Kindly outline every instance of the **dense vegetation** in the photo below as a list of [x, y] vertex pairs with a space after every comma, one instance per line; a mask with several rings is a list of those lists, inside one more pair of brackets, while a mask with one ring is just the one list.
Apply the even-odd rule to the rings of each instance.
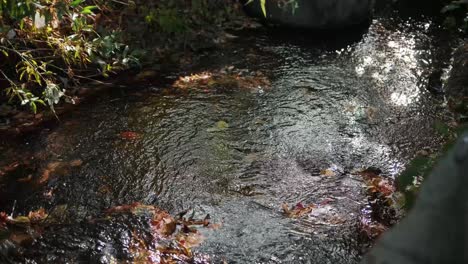
[[208, 38], [207, 31], [215, 32], [227, 22], [232, 23], [239, 9], [235, 1], [230, 1], [228, 5], [223, 1], [196, 0], [178, 1], [164, 0], [156, 1], [130, 0], [126, 1], [82, 0], [0, 0], [0, 101], [7, 100], [11, 103], [29, 106], [33, 112], [37, 112], [38, 106], [49, 106], [53, 111], [53, 106], [63, 99], [72, 102], [73, 98], [67, 95], [67, 89], [77, 85], [83, 80], [92, 80], [104, 77], [121, 70], [139, 66], [143, 63], [161, 58], [167, 50], [177, 50], [186, 47], [190, 40], [201, 35]]

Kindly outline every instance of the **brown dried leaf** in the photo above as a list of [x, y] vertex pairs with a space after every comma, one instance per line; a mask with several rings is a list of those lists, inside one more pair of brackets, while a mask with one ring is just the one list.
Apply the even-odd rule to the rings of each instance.
[[21, 183], [30, 182], [32, 180], [33, 176], [34, 175], [30, 174], [26, 177], [20, 178], [16, 181], [19, 182], [23, 182]]
[[179, 232], [176, 236], [177, 241], [183, 246], [187, 248], [190, 248], [198, 246], [203, 242], [204, 238], [199, 232], [191, 232], [187, 233]]
[[84, 162], [80, 159], [76, 159], [74, 160], [73, 160], [68, 164], [72, 167], [78, 167], [82, 165], [83, 163]]
[[41, 208], [35, 211], [33, 211], [29, 212], [28, 217], [31, 223], [32, 222], [38, 222], [42, 221], [46, 219], [48, 215], [46, 214], [45, 209], [41, 207]]
[[296, 206], [292, 208], [289, 208], [288, 203], [287, 205], [286, 203], [282, 205], [283, 210], [286, 215], [291, 218], [299, 218], [304, 216], [312, 212], [316, 207], [314, 204], [311, 204], [307, 206], [302, 205], [302, 203], [300, 203], [296, 204]]
[[22, 245], [31, 244], [34, 240], [32, 236], [32, 235], [24, 233], [18, 233], [14, 232], [13, 234], [12, 232], [9, 238], [9, 239], [18, 245]]

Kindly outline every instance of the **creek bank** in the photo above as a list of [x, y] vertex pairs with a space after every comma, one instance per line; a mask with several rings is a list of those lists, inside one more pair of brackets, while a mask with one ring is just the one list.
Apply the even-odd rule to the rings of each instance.
[[135, 68], [121, 71], [113, 74], [108, 78], [101, 78], [81, 82], [80, 85], [70, 87], [66, 92], [66, 100], [64, 100], [54, 107], [55, 113], [48, 109], [43, 110], [38, 113], [33, 113], [29, 108], [12, 105], [6, 103], [0, 104], [0, 136], [3, 137], [19, 136], [23, 134], [33, 133], [42, 127], [59, 122], [60, 122], [60, 117], [72, 111], [85, 101], [93, 101], [93, 98], [99, 95], [117, 87], [124, 90], [149, 90], [153, 92], [158, 92], [158, 87], [166, 85], [178, 78], [177, 73], [186, 73], [195, 68], [199, 67], [201, 58], [212, 52], [222, 55], [224, 49], [229, 49], [238, 37], [237, 34], [245, 34], [241, 31], [258, 30], [263, 26], [249, 18], [245, 17], [244, 21], [234, 23], [235, 28], [231, 25], [223, 30], [213, 34], [208, 38], [197, 38], [191, 41], [191, 48], [187, 50], [167, 50], [160, 57], [156, 57], [152, 59], [147, 58], [145, 64], [140, 68]]
[[[59, 116], [63, 111], [64, 103], [78, 102], [85, 97], [92, 97], [99, 88], [87, 89], [81, 87], [102, 87], [100, 81], [116, 85], [116, 76], [126, 75], [127, 70], [137, 68], [153, 68], [157, 71], [168, 72], [167, 68], [177, 67], [181, 64], [190, 64], [193, 59], [192, 54], [220, 48], [235, 37], [225, 31], [247, 28], [255, 23], [246, 17], [237, 1], [178, 1], [163, 1], [149, 2], [145, 1], [115, 2], [101, 2], [96, 6], [86, 6], [85, 1], [57, 1], [53, 2], [42, 0], [28, 8], [21, 6], [0, 5], [0, 86], [4, 87], [0, 94], [0, 130], [9, 130], [13, 134], [23, 130], [30, 131], [45, 119], [49, 121], [54, 118], [54, 114], [49, 113], [44, 109], [55, 107]], [[44, 14], [42, 25], [38, 26], [34, 17], [35, 12], [39, 7]], [[31, 70], [23, 65], [42, 65]], [[33, 112], [39, 111], [39, 115], [26, 114], [28, 108]], [[28, 74], [21, 73], [18, 69], [28, 69]], [[82, 23], [81, 27], [74, 26], [76, 21]]]

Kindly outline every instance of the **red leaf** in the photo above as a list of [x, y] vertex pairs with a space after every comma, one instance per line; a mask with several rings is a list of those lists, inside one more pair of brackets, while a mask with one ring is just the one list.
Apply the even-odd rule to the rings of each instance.
[[300, 202], [296, 204], [296, 209], [300, 209], [298, 210], [303, 209], [305, 208], [303, 204]]
[[139, 138], [142, 136], [139, 133], [130, 131], [120, 132], [120, 137], [123, 139], [130, 140], [134, 140]]
[[5, 226], [6, 226], [6, 223], [8, 219], [8, 215], [4, 212], [0, 212], [0, 227]]

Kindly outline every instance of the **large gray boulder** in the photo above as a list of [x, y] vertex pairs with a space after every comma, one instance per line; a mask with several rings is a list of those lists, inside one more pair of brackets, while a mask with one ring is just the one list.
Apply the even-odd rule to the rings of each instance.
[[264, 19], [268, 22], [278, 23], [284, 25], [296, 27], [322, 29], [329, 29], [342, 28], [362, 23], [370, 18], [375, 0], [297, 0], [298, 7], [293, 11], [292, 5], [288, 5], [281, 7], [281, 3], [288, 2], [283, 0], [266, 0], [267, 17], [265, 18], [260, 5], [260, 0], [255, 0], [245, 6], [247, 13], [253, 16]]
[[468, 134], [464, 134], [459, 140], [456, 146], [438, 165], [422, 186], [418, 199], [414, 207], [407, 217], [393, 229], [384, 235], [363, 261], [362, 264], [468, 264]]

